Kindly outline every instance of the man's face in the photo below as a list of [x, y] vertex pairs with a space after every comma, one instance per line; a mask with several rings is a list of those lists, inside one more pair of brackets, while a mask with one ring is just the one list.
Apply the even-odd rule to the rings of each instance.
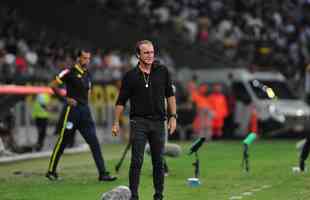
[[87, 52], [82, 52], [81, 56], [79, 58], [79, 62], [81, 66], [85, 67], [90, 63], [91, 53]]
[[146, 43], [148, 44], [141, 44], [140, 47], [140, 57], [139, 59], [146, 64], [151, 65], [154, 61], [154, 48], [152, 44]]

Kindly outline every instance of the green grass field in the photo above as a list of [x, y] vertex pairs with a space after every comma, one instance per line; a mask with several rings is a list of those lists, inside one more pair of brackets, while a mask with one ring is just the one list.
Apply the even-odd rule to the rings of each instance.
[[[191, 164], [194, 160], [193, 156], [186, 155], [191, 143], [182, 143], [183, 153], [180, 158], [168, 158], [168, 162], [171, 172], [166, 179], [165, 190], [165, 199], [170, 200], [229, 200], [233, 196], [248, 200], [310, 200], [310, 173], [300, 174], [292, 174], [292, 166], [296, 165], [298, 159], [294, 141], [275, 140], [271, 141], [264, 141], [260, 140], [250, 146], [250, 159], [251, 169], [250, 173], [246, 173], [241, 170], [241, 163], [242, 147], [238, 141], [213, 142], [205, 145], [200, 149], [201, 173], [200, 179], [203, 185], [196, 188], [188, 187], [186, 180], [195, 173]], [[55, 182], [48, 181], [43, 175], [48, 165], [48, 158], [6, 164], [0, 164], [0, 200], [99, 200], [102, 193], [118, 185], [128, 185], [128, 177], [129, 155], [120, 171], [118, 181], [111, 183], [101, 183], [97, 181], [97, 175], [94, 163], [89, 153], [63, 156], [59, 166], [60, 174], [63, 180]], [[153, 192], [150, 157], [146, 155], [142, 173], [140, 191], [141, 200], [151, 200]], [[125, 145], [105, 145], [103, 151], [109, 170], [114, 172], [114, 167]], [[15, 171], [21, 171], [23, 175], [15, 175]], [[250, 195], [246, 195], [248, 191], [253, 193]]]

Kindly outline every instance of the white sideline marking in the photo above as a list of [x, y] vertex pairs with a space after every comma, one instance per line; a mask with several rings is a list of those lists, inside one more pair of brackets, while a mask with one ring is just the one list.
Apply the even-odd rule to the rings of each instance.
[[233, 196], [228, 199], [230, 200], [235, 200], [242, 199], [244, 197], [240, 196]]
[[263, 184], [262, 189], [267, 189], [273, 187], [270, 185], [264, 185]]
[[249, 196], [253, 194], [252, 192], [245, 192], [241, 194], [244, 196]]
[[250, 191], [254, 192], [258, 192], [262, 190], [261, 188], [255, 188], [257, 189], [253, 189]]
[[264, 185], [260, 188], [255, 188], [251, 190], [253, 192], [244, 192], [240, 195], [243, 195], [241, 196], [233, 196], [228, 199], [231, 200], [240, 199], [244, 198], [242, 196], [247, 196], [255, 195], [253, 194], [256, 192], [257, 192], [261, 191], [265, 189], [271, 188], [273, 186], [271, 185]]
[[[27, 160], [37, 158], [49, 157], [52, 153], [52, 151], [46, 151], [42, 152], [37, 152], [18, 154], [14, 156], [2, 157], [0, 157], [0, 163], [8, 163], [18, 161]], [[84, 152], [88, 152], [89, 150], [89, 148], [87, 144], [76, 147], [65, 149], [64, 153], [67, 154], [74, 154]]]

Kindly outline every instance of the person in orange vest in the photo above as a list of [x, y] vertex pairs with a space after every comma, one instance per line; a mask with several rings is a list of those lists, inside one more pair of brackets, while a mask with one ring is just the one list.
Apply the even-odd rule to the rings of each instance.
[[244, 120], [248, 120], [248, 132], [245, 139], [243, 141], [243, 159], [242, 163], [243, 167], [248, 173], [249, 169], [249, 145], [255, 140], [259, 137], [258, 132], [258, 126], [257, 113], [256, 109], [253, 105], [249, 105], [250, 110], [250, 114], [248, 118]]
[[208, 90], [208, 86], [205, 84], [198, 86], [198, 90], [193, 90], [192, 93], [192, 99], [196, 106], [197, 113], [193, 123], [193, 127], [194, 133], [195, 133], [200, 136], [205, 136], [208, 140], [211, 136], [210, 124], [213, 114], [211, 107], [209, 98], [207, 95]]
[[251, 113], [249, 123], [248, 129], [250, 133], [251, 132], [256, 133], [257, 136], [259, 134], [258, 129], [258, 125], [257, 112], [254, 106], [252, 106], [251, 109]]
[[212, 93], [209, 95], [209, 99], [212, 107], [212, 110], [214, 110], [214, 116], [212, 122], [212, 137], [215, 139], [217, 139], [221, 137], [223, 133], [224, 120], [228, 115], [228, 105], [227, 100], [223, 93], [222, 92], [222, 86], [219, 84], [215, 84], [212, 89], [213, 89]]

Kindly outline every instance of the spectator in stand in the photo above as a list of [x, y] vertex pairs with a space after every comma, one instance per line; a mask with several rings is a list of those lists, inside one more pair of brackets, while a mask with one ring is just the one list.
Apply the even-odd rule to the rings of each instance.
[[32, 66], [35, 66], [37, 64], [38, 60], [38, 56], [36, 52], [35, 52], [33, 48], [30, 49], [30, 50], [25, 53], [25, 58], [28, 64]]
[[27, 63], [24, 57], [19, 53], [16, 56], [15, 63], [17, 72], [20, 74], [25, 74], [23, 73], [27, 72]]
[[207, 44], [209, 39], [209, 21], [208, 17], [203, 17], [200, 19], [199, 26], [199, 31], [198, 36], [199, 41], [203, 44]]
[[102, 53], [100, 48], [99, 47], [96, 51], [96, 52], [93, 57], [91, 65], [95, 67], [96, 68], [101, 68], [102, 66]]

